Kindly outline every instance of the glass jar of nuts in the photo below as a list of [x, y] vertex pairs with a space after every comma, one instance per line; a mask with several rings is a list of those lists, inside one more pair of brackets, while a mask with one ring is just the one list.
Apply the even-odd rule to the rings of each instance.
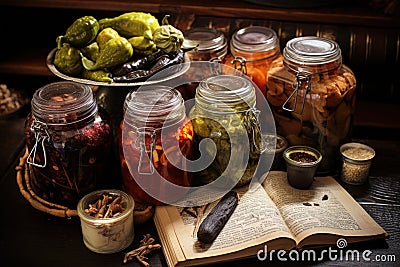
[[318, 173], [331, 173], [337, 169], [340, 145], [349, 138], [353, 118], [356, 88], [356, 78], [350, 68], [342, 64], [342, 57], [339, 45], [334, 40], [313, 36], [293, 38], [286, 45], [281, 56], [274, 61], [267, 75], [267, 99], [273, 112], [276, 125], [277, 133], [285, 137], [291, 145], [304, 145], [314, 147], [322, 153], [322, 161], [318, 169]]

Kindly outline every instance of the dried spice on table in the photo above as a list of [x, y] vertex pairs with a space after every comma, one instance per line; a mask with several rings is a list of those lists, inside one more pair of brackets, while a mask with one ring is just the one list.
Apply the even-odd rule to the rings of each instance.
[[196, 219], [194, 228], [193, 232], [193, 236], [195, 236], [200, 225], [201, 219], [202, 221], [206, 208], [207, 210], [208, 204], [204, 204], [204, 205], [193, 207], [186, 207], [180, 212], [182, 213], [184, 212], [188, 214]]
[[156, 243], [157, 244], [154, 244], [155, 240], [154, 238], [149, 235], [151, 234], [146, 234], [140, 242], [140, 246], [137, 248], [131, 251], [126, 253], [124, 257], [123, 263], [127, 263], [127, 262], [132, 260], [135, 258], [144, 266], [151, 266], [146, 262], [147, 258], [147, 257], [152, 251], [157, 250], [161, 248], [161, 245]]
[[13, 88], [9, 88], [6, 84], [0, 84], [0, 117], [4, 115], [7, 115], [12, 113], [18, 110], [24, 106], [28, 101], [28, 98], [25, 97], [20, 93], [14, 89]]

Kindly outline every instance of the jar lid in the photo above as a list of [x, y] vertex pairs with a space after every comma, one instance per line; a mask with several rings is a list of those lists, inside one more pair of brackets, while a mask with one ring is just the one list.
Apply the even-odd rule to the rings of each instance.
[[69, 81], [62, 81], [48, 84], [36, 90], [32, 98], [31, 104], [32, 114], [40, 120], [49, 124], [62, 124], [78, 122], [91, 116], [97, 112], [97, 103], [91, 89], [88, 85], [81, 84]]
[[287, 42], [286, 46], [283, 51], [284, 60], [292, 63], [312, 65], [317, 64], [323, 64], [341, 60], [341, 51], [337, 43], [330, 39], [314, 36], [306, 36], [292, 39]]
[[267, 27], [259, 26], [250, 26], [245, 28], [240, 29], [234, 33], [231, 40], [231, 44], [232, 48], [243, 50], [247, 52], [252, 52], [267, 51], [275, 48], [279, 45], [279, 41], [276, 32], [272, 29]]
[[206, 50], [214, 50], [223, 47], [227, 46], [227, 42], [225, 37], [223, 33], [213, 28], [205, 28], [198, 27], [200, 28], [192, 28], [184, 32], [185, 39], [184, 41], [184, 45], [191, 46], [197, 46], [197, 50], [201, 51]]
[[217, 76], [213, 76], [201, 81], [196, 91], [196, 104], [207, 110], [211, 110], [214, 112], [225, 112], [230, 109], [237, 111], [243, 111], [248, 109], [254, 107], [256, 98], [254, 86], [252, 84], [248, 79], [240, 76], [228, 75], [221, 75]]
[[136, 90], [131, 91], [126, 97], [124, 105], [124, 122], [125, 122], [134, 127], [152, 127], [157, 128], [174, 124], [183, 120], [185, 116], [185, 108], [183, 99], [179, 91], [171, 87], [159, 85], [157, 86], [143, 86]]

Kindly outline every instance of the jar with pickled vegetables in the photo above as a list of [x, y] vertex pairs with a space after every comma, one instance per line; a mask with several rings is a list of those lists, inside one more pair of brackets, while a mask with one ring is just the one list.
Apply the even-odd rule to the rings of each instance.
[[25, 136], [29, 155], [27, 161], [31, 168], [31, 188], [40, 197], [52, 203], [63, 205], [75, 209], [79, 199], [89, 192], [115, 184], [110, 175], [112, 167], [112, 131], [109, 116], [102, 108], [98, 106], [92, 90], [89, 86], [67, 81], [62, 81], [48, 84], [40, 88], [34, 93], [31, 103], [31, 111], [25, 122]]
[[278, 133], [286, 138], [290, 145], [304, 145], [314, 147], [322, 153], [322, 161], [318, 169], [318, 173], [334, 173], [337, 166], [339, 157], [339, 146], [350, 137], [351, 129], [355, 107], [356, 79], [351, 69], [342, 63], [341, 49], [337, 43], [330, 39], [313, 36], [293, 38], [288, 41], [281, 57], [274, 61], [267, 76], [267, 99], [273, 112]]
[[228, 65], [240, 70], [251, 78], [261, 91], [264, 96], [266, 92], [266, 76], [272, 62], [274, 60], [280, 55], [279, 41], [276, 32], [270, 28], [262, 26], [251, 26], [237, 30], [233, 35], [230, 42], [230, 55], [226, 57], [225, 61]]
[[120, 124], [119, 135], [119, 150], [121, 166], [123, 190], [131, 195], [137, 203], [144, 205], [163, 205], [178, 200], [179, 195], [167, 189], [170, 183], [184, 188], [190, 188], [192, 180], [192, 173], [187, 170], [186, 159], [190, 160], [192, 153], [193, 130], [191, 121], [187, 118], [183, 99], [179, 91], [170, 87], [159, 85], [144, 87], [131, 91], [126, 97], [124, 105], [124, 117]]
[[[208, 184], [220, 178], [225, 179], [228, 186], [232, 185], [238, 187], [242, 186], [250, 182], [257, 168], [262, 148], [262, 141], [260, 133], [260, 125], [258, 119], [258, 111], [255, 107], [256, 103], [256, 98], [255, 89], [250, 80], [242, 76], [224, 75], [212, 76], [201, 81], [196, 90], [195, 103], [190, 112], [190, 117], [193, 123], [195, 146], [195, 152], [202, 152], [197, 156], [214, 159], [206, 168], [195, 173], [196, 181], [200, 184]], [[214, 142], [204, 142], [202, 148], [201, 143], [206, 139], [210, 139]]]

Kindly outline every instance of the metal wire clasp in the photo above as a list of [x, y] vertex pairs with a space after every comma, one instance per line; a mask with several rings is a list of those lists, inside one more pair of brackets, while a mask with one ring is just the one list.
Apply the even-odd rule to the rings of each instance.
[[[47, 157], [44, 142], [46, 141], [50, 142], [50, 136], [48, 132], [48, 129], [46, 124], [34, 119], [34, 121], [33, 121], [30, 129], [34, 132], [35, 138], [35, 143], [26, 160], [27, 163], [37, 167], [43, 168], [46, 167], [47, 163]], [[38, 152], [38, 146], [41, 147], [43, 155], [43, 160], [44, 160], [43, 164], [40, 164], [36, 162], [36, 156]]]
[[[310, 92], [311, 88], [311, 83], [310, 81], [311, 75], [310, 73], [302, 72], [298, 72], [296, 76], [296, 80], [294, 80], [292, 86], [294, 89], [293, 93], [287, 99], [282, 106], [283, 109], [287, 111], [292, 112], [299, 114], [302, 114], [304, 110], [304, 107], [306, 99], [306, 95]], [[305, 87], [305, 90], [302, 103], [301, 109], [300, 113], [296, 111], [297, 105], [297, 99], [299, 96], [299, 89], [303, 87]], [[295, 97], [293, 101], [293, 108], [288, 107], [289, 101], [294, 97]]]
[[[257, 151], [257, 152], [261, 153], [265, 148], [265, 143], [261, 137], [261, 131], [260, 127], [259, 118], [260, 111], [255, 108], [251, 108], [246, 111], [246, 126], [252, 137], [254, 146]], [[260, 139], [260, 143], [256, 141]]]
[[232, 61], [232, 63], [235, 69], [238, 70], [242, 71], [242, 73], [247, 74], [247, 72], [246, 59], [243, 57], [237, 56], [236, 55]]
[[209, 60], [210, 63], [217, 63], [215, 64], [211, 64], [211, 70], [212, 74], [216, 75], [220, 75], [223, 74], [222, 67], [222, 61], [221, 57], [214, 57]]
[[[139, 174], [153, 174], [154, 172], [153, 157], [153, 152], [155, 148], [156, 140], [156, 129], [146, 127], [136, 128], [137, 136], [134, 143], [135, 148], [139, 150], [140, 152], [140, 157], [137, 169]], [[149, 145], [149, 150], [147, 150], [146, 145], [146, 135], [150, 135], [151, 141]], [[142, 164], [148, 160], [148, 168], [145, 168], [146, 164]]]

